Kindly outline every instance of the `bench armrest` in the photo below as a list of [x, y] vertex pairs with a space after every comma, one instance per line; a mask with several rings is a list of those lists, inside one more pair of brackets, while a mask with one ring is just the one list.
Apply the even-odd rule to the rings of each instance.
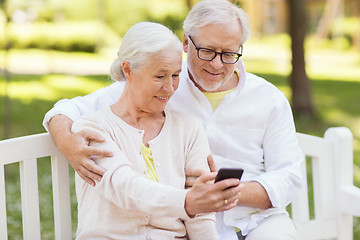
[[346, 213], [356, 216], [360, 216], [360, 188], [357, 187], [353, 185], [351, 186], [341, 187], [339, 190], [338, 194], [339, 206], [340, 211]]

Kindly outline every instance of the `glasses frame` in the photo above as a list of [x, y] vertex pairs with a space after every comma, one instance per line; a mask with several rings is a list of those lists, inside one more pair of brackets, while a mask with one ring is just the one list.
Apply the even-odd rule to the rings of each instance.
[[[242, 55], [243, 51], [243, 45], [240, 46], [240, 53], [236, 52], [217, 52], [211, 49], [202, 47], [197, 47], [190, 35], [188, 35], [188, 37], [194, 46], [197, 51], [197, 55], [199, 59], [206, 61], [211, 61], [216, 58], [217, 55], [221, 55], [220, 56], [221, 61], [225, 64], [235, 64], [239, 59]], [[208, 51], [214, 52], [216, 54], [210, 59], [205, 59], [200, 57], [199, 51], [201, 50], [204, 49]], [[227, 54], [229, 53], [237, 55], [236, 61], [232, 63], [226, 62], [223, 59], [223, 54]]]

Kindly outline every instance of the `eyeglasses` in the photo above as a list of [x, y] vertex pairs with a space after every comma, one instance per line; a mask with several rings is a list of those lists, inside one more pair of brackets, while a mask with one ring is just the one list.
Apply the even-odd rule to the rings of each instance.
[[243, 50], [243, 46], [241, 45], [240, 49], [240, 53], [234, 52], [217, 52], [211, 49], [199, 47], [197, 47], [191, 37], [192, 36], [188, 36], [190, 40], [193, 44], [196, 50], [197, 50], [197, 54], [200, 59], [207, 61], [212, 61], [219, 53], [222, 62], [226, 64], [235, 64], [239, 59], [242, 55]]

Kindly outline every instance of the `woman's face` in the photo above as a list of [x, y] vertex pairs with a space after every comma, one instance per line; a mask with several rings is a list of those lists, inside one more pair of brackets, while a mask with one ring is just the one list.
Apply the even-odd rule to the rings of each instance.
[[158, 113], [163, 111], [167, 103], [178, 87], [179, 83], [179, 75], [181, 70], [182, 60], [182, 51], [173, 46], [169, 46], [159, 53], [155, 53], [140, 70], [131, 73], [131, 80], [128, 78], [129, 87], [131, 90], [134, 103], [139, 110], [150, 113]]

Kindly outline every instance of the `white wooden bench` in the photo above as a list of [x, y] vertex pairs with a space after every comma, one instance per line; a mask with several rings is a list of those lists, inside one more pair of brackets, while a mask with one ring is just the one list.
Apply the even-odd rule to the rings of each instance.
[[[312, 159], [307, 161], [312, 164], [312, 180], [314, 200], [308, 198], [307, 167], [305, 161], [303, 165], [304, 186], [298, 198], [291, 205], [292, 216], [299, 231], [302, 240], [325, 239], [353, 240], [353, 216], [360, 216], [360, 189], [353, 185], [353, 140], [351, 132], [346, 128], [340, 127], [338, 128], [331, 128], [326, 131], [324, 138], [298, 133], [299, 144], [307, 157]], [[48, 134], [46, 133], [0, 141], [0, 239], [8, 240], [7, 224], [5, 193], [4, 165], [19, 162], [20, 169], [23, 223], [23, 231], [24, 239], [41, 239], [40, 228], [39, 205], [37, 171], [37, 158], [51, 156], [54, 212], [55, 239], [67, 240], [72, 238], [69, 177], [68, 164], [65, 158], [59, 153]], [[309, 202], [314, 202], [314, 217], [310, 218], [309, 209]]]

